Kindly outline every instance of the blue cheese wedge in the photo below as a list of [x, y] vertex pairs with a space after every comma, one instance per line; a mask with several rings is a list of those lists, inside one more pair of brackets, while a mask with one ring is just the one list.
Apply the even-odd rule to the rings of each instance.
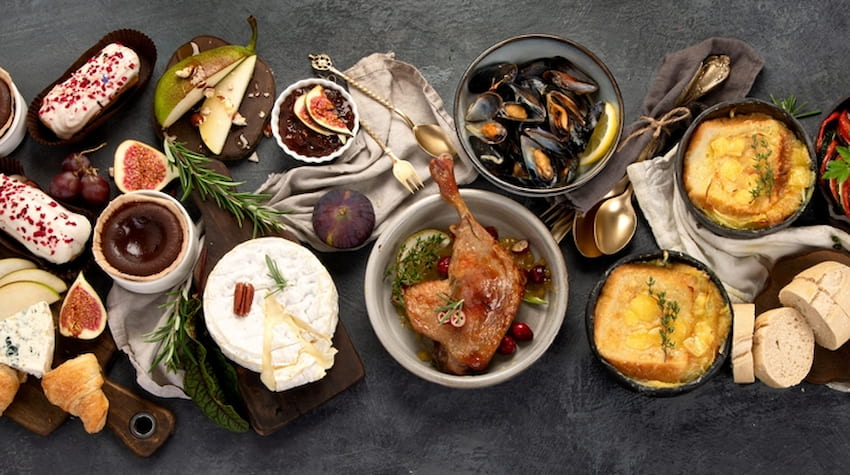
[[0, 354], [0, 362], [16, 369], [40, 378], [51, 368], [54, 353], [55, 337], [52, 313], [48, 304], [44, 301], [40, 301], [27, 308], [4, 319], [0, 320], [0, 343], [2, 347]]
[[[206, 324], [211, 336], [225, 355], [236, 363], [259, 374], [265, 386], [272, 391], [282, 391], [321, 379], [333, 365], [336, 352], [332, 340], [338, 321], [338, 294], [331, 276], [315, 255], [303, 246], [281, 238], [267, 237], [244, 242], [223, 256], [209, 275], [204, 293], [204, 312]], [[237, 283], [251, 284], [255, 289], [249, 312], [243, 316], [234, 314], [234, 296]], [[286, 283], [282, 290], [278, 290], [275, 281], [270, 275], [266, 256], [275, 263]]]

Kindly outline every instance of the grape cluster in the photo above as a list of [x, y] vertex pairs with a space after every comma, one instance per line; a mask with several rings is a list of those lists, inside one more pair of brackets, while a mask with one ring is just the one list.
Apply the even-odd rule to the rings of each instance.
[[52, 178], [47, 192], [55, 198], [62, 201], [72, 202], [80, 198], [87, 204], [93, 206], [103, 206], [110, 198], [110, 189], [108, 181], [98, 173], [98, 169], [93, 166], [85, 151], [67, 155], [62, 162], [62, 171]]

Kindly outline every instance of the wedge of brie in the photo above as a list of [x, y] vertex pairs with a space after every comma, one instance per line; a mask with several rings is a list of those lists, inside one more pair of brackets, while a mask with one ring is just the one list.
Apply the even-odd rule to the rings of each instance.
[[[236, 363], [252, 371], [260, 373], [264, 385], [273, 391], [282, 391], [321, 379], [332, 366], [337, 351], [331, 344], [338, 321], [338, 294], [332, 278], [316, 256], [303, 246], [281, 238], [267, 237], [244, 242], [223, 256], [209, 275], [204, 293], [204, 314], [208, 330], [225, 355]], [[234, 298], [236, 283], [251, 284], [255, 289], [249, 312], [244, 317], [234, 314]], [[278, 290], [275, 281], [271, 276], [267, 257], [275, 263], [286, 283], [282, 290]]]

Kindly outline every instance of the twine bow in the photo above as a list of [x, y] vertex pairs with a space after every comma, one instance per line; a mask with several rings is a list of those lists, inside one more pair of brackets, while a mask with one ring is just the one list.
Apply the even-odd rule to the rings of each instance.
[[634, 138], [643, 134], [648, 131], [652, 131], [652, 137], [653, 141], [657, 141], [662, 132], [666, 132], [668, 127], [679, 122], [689, 119], [691, 115], [690, 109], [685, 106], [673, 108], [658, 119], [648, 116], [641, 116], [639, 120], [647, 124], [634, 131], [622, 141], [618, 147], [617, 151], [619, 151], [630, 141]]

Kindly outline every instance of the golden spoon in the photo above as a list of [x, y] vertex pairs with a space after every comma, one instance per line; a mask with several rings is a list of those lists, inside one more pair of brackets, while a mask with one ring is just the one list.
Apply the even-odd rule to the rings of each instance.
[[352, 79], [334, 67], [330, 58], [327, 54], [309, 55], [313, 69], [321, 71], [328, 71], [340, 77], [372, 99], [399, 115], [413, 132], [416, 140], [420, 147], [429, 155], [436, 157], [444, 153], [455, 156], [456, 152], [443, 128], [436, 124], [423, 124], [417, 125], [403, 112], [362, 84]]

